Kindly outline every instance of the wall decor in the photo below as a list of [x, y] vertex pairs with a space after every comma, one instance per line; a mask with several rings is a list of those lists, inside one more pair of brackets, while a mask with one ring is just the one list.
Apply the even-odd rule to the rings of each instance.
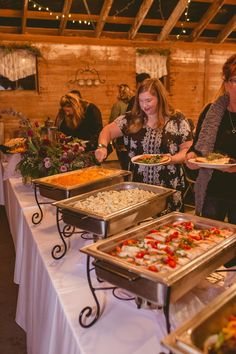
[[100, 84], [104, 84], [106, 80], [102, 80], [98, 71], [94, 68], [90, 68], [89, 64], [88, 64], [83, 68], [81, 68], [77, 70], [75, 74], [75, 78], [67, 82], [67, 85], [74, 84], [80, 86], [99, 86]]

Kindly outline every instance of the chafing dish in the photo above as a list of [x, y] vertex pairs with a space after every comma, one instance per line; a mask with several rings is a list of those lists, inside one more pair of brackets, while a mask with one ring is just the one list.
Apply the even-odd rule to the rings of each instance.
[[226, 323], [229, 316], [236, 313], [236, 284], [235, 284], [221, 294], [189, 321], [166, 337], [162, 341], [164, 345], [174, 353], [179, 354], [191, 353], [192, 354], [198, 354], [203, 353], [204, 343], [208, 337], [214, 334], [219, 333]]
[[[236, 226], [222, 222], [182, 213], [173, 212], [150, 222], [127, 231], [121, 233], [106, 240], [101, 240], [94, 244], [81, 248], [81, 251], [94, 258], [95, 271], [98, 278], [109, 282], [117, 286], [127, 290], [147, 301], [163, 307], [167, 321], [167, 329], [170, 330], [169, 315], [169, 303], [177, 301], [180, 298], [214, 270], [231, 259], [236, 256]], [[163, 272], [154, 272], [139, 266], [126, 262], [120, 258], [112, 256], [109, 252], [113, 250], [125, 240], [132, 238], [141, 238], [154, 228], [172, 223], [178, 221], [193, 221], [197, 228], [204, 229], [213, 227], [226, 228], [232, 232], [232, 235], [216, 243], [201, 254], [184, 265], [172, 270]]]
[[[109, 168], [98, 166], [94, 166], [86, 168], [80, 170], [72, 171], [61, 174], [57, 174], [52, 176], [39, 178], [32, 181], [39, 189], [40, 195], [55, 200], [60, 200], [68, 198], [94, 190], [101, 188], [121, 182], [125, 180], [131, 180], [132, 174], [130, 171]], [[56, 184], [55, 182], [58, 177], [63, 178], [67, 178], [71, 176], [81, 175], [81, 174], [92, 171], [98, 174], [103, 170], [110, 171], [109, 175], [105, 176], [101, 176], [101, 178], [70, 186], [61, 186]]]
[[[117, 184], [111, 186], [87, 193], [80, 196], [77, 196], [54, 203], [55, 206], [60, 209], [60, 213], [62, 214], [63, 221], [67, 224], [72, 225], [101, 237], [106, 237], [119, 232], [149, 217], [156, 215], [165, 209], [167, 204], [167, 197], [174, 193], [174, 190], [162, 187], [133, 182], [125, 182]], [[104, 216], [94, 213], [75, 207], [76, 202], [83, 200], [91, 196], [95, 196], [100, 192], [116, 190], [115, 191], [127, 190], [137, 188], [142, 190], [154, 192], [156, 195], [148, 200], [135, 204], [117, 211], [111, 214]]]
[[[43, 204], [51, 204], [51, 202], [39, 201], [38, 192], [42, 196], [54, 200], [62, 200], [68, 198], [107, 186], [111, 185], [125, 181], [130, 181], [132, 177], [132, 173], [129, 171], [117, 169], [110, 168], [106, 168], [99, 166], [94, 166], [86, 168], [46, 177], [39, 178], [32, 181], [34, 185], [34, 191], [35, 199], [40, 211], [33, 214], [32, 219], [33, 224], [39, 224], [43, 217], [43, 212], [41, 206]], [[56, 184], [56, 180], [59, 178], [62, 179], [79, 175], [90, 172], [91, 171], [97, 175], [102, 174], [103, 171], [109, 171], [109, 175], [105, 175], [93, 180], [87, 180], [85, 182], [78, 184], [74, 184], [70, 186], [64, 186]]]

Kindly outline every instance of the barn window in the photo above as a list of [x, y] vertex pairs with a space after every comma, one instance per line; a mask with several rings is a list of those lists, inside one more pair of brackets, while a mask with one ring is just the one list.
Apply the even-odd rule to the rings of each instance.
[[0, 48], [0, 90], [37, 90], [37, 59], [35, 55], [26, 50], [21, 50], [23, 49], [7, 52]]

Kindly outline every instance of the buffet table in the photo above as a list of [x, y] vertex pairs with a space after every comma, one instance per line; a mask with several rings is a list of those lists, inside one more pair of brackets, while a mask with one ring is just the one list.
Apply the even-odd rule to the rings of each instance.
[[[81, 311], [86, 305], [95, 306], [87, 281], [86, 270], [86, 256], [79, 251], [80, 248], [92, 241], [84, 240], [75, 234], [70, 239], [70, 248], [66, 255], [60, 260], [54, 260], [51, 255], [51, 251], [54, 245], [60, 243], [56, 222], [55, 207], [51, 205], [44, 205], [44, 217], [41, 223], [33, 226], [31, 219], [33, 213], [37, 210], [32, 187], [23, 185], [20, 178], [11, 178], [4, 182], [5, 204], [16, 251], [16, 257], [14, 281], [19, 284], [19, 290], [17, 303], [16, 322], [27, 332], [27, 354], [80, 354], [109, 354], [112, 350], [112, 354], [144, 354], [156, 354], [162, 352], [169, 353], [160, 344], [161, 339], [166, 335], [165, 320], [162, 310], [144, 308], [138, 309], [134, 301], [122, 301], [114, 297], [110, 291], [104, 290], [98, 292], [99, 300], [103, 308], [101, 317], [92, 327], [85, 329], [79, 325], [78, 318]], [[172, 323], [179, 324], [204, 306], [204, 302], [192, 292], [187, 294], [183, 300], [172, 307]], [[210, 291], [205, 288], [200, 290], [208, 302], [223, 289], [209, 287]]]

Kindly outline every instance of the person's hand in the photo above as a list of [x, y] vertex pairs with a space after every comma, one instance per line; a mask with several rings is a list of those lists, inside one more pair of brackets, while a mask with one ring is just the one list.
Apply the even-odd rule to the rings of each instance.
[[98, 162], [101, 162], [105, 160], [107, 156], [107, 148], [103, 147], [105, 148], [101, 147], [103, 148], [99, 148], [95, 150], [95, 156]]
[[224, 168], [226, 169], [221, 169], [222, 172], [233, 173], [235, 173], [236, 171], [236, 166], [231, 166], [233, 167]]
[[198, 165], [191, 162], [189, 162], [189, 160], [197, 157], [197, 154], [193, 152], [190, 152], [186, 154], [185, 163], [189, 169], [194, 170], [199, 169], [199, 166]]

